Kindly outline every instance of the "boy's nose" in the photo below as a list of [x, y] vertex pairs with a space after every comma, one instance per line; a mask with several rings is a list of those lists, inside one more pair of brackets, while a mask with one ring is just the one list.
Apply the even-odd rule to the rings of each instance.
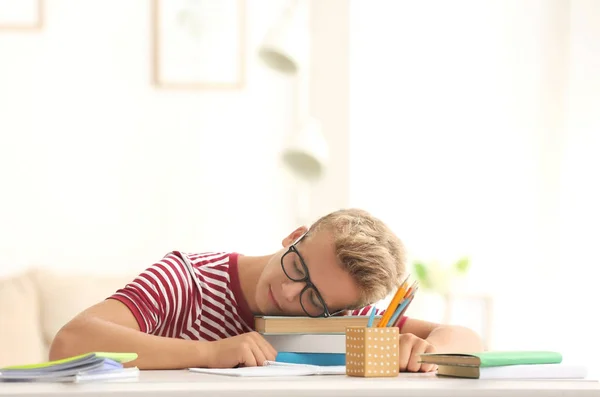
[[303, 288], [305, 287], [305, 283], [301, 282], [295, 282], [290, 280], [286, 282], [283, 286], [283, 296], [287, 301], [291, 302], [295, 300], [299, 295]]

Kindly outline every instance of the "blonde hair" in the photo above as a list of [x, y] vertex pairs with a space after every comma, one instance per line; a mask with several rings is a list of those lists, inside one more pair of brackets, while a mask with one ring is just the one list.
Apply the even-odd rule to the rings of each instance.
[[379, 301], [391, 293], [400, 283], [406, 269], [406, 255], [403, 243], [390, 229], [385, 223], [364, 210], [351, 208], [352, 209], [342, 209], [325, 215], [312, 224], [307, 234], [308, 238], [317, 231], [326, 230], [332, 233], [337, 258], [341, 264], [349, 273], [358, 285], [361, 292], [361, 296], [354, 306], [347, 309], [357, 309]]

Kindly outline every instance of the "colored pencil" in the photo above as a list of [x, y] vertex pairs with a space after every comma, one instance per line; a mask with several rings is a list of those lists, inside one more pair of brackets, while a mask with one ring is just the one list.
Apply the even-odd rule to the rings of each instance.
[[385, 327], [390, 319], [393, 315], [395, 310], [401, 302], [407, 290], [407, 286], [408, 276], [407, 277], [400, 286], [397, 291], [387, 308], [385, 312], [376, 327]]
[[369, 318], [367, 327], [372, 327], [373, 325], [374, 318], [376, 311], [377, 311], [375, 306], [372, 306], [371, 311], [371, 313]]

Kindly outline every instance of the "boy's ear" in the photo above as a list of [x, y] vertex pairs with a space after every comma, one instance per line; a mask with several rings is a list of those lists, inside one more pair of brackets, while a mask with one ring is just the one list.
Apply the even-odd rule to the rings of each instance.
[[309, 230], [306, 226], [300, 226], [282, 240], [282, 246], [284, 247], [288, 247], [292, 244], [299, 238]]

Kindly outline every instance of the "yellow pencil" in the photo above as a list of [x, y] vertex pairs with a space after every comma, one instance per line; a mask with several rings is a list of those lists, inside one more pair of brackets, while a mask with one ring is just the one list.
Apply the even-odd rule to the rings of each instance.
[[407, 290], [408, 276], [402, 284], [401, 284], [393, 298], [385, 311], [385, 312], [376, 327], [385, 327], [393, 315], [395, 310], [403, 298]]

